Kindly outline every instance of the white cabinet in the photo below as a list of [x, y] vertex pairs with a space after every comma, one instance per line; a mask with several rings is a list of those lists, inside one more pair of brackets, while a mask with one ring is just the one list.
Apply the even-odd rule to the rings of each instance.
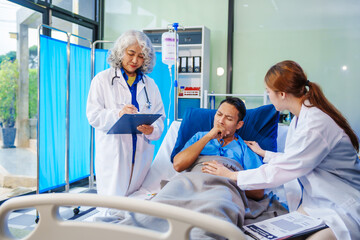
[[[189, 107], [197, 107], [195, 108], [203, 107], [203, 91], [209, 89], [210, 50], [210, 33], [209, 29], [203, 26], [197, 27], [185, 27], [185, 30], [178, 29], [179, 41], [179, 50], [178, 55], [179, 59], [178, 64], [178, 72], [177, 95], [175, 98], [176, 103], [177, 118], [181, 119], [185, 111]], [[144, 29], [143, 31], [151, 40], [156, 51], [161, 52], [161, 34], [169, 30], [165, 29]]]

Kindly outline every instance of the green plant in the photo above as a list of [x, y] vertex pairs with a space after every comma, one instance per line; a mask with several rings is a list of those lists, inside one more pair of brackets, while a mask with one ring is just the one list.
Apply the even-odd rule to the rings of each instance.
[[4, 59], [0, 65], [0, 120], [4, 127], [12, 127], [15, 125], [16, 113], [17, 115], [16, 106], [16, 99], [18, 83], [19, 74], [18, 70], [17, 61], [12, 61], [8, 59]]
[[2, 61], [7, 60], [9, 61], [9, 59], [12, 63], [15, 59], [16, 61], [16, 51], [11, 51], [3, 55], [0, 55], [0, 65]]
[[37, 80], [38, 78], [37, 73], [37, 69], [29, 69], [29, 119], [34, 118], [36, 117], [37, 113], [37, 103], [38, 91]]

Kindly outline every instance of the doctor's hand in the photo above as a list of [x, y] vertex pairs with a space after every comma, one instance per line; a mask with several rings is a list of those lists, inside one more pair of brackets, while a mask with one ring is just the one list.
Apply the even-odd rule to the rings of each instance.
[[260, 156], [263, 157], [265, 156], [265, 151], [259, 146], [257, 142], [253, 141], [244, 141], [250, 149]]
[[235, 181], [237, 181], [237, 172], [232, 171], [230, 170], [222, 164], [221, 164], [216, 161], [208, 161], [210, 162], [205, 162], [203, 163], [202, 172], [204, 173], [208, 173], [214, 175], [226, 177], [231, 179]]
[[146, 135], [150, 135], [153, 132], [154, 128], [152, 125], [148, 125], [142, 124], [144, 125], [140, 125], [137, 127], [137, 131], [138, 130], [144, 134]]
[[136, 114], [138, 111], [136, 107], [135, 106], [131, 104], [126, 104], [128, 105], [125, 105], [121, 111], [119, 113], [119, 117], [120, 117], [125, 114]]

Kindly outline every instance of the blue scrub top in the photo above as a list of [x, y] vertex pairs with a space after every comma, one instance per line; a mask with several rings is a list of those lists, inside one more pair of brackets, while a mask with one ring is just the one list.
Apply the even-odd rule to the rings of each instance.
[[[233, 159], [240, 163], [244, 169], [244, 170], [257, 168], [263, 164], [261, 157], [252, 151], [238, 135], [234, 135], [237, 139], [232, 141], [228, 144], [226, 146], [222, 147], [220, 143], [217, 139], [213, 139], [208, 142], [203, 149], [199, 155], [216, 156], [222, 156]], [[198, 132], [187, 142], [182, 150], [187, 148], [199, 140], [209, 132]]]

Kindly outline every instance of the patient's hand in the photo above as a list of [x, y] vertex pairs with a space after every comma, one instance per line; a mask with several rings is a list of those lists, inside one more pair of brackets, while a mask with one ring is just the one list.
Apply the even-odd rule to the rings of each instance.
[[217, 138], [221, 139], [225, 137], [229, 134], [231, 133], [229, 131], [225, 129], [225, 127], [219, 124], [214, 124], [214, 127], [206, 134], [212, 139]]
[[210, 162], [205, 162], [203, 163], [202, 172], [225, 177], [232, 179], [232, 180], [237, 181], [237, 172], [235, 172], [230, 170], [222, 164], [221, 164], [216, 161], [208, 161]]
[[249, 198], [256, 200], [260, 200], [263, 199], [264, 195], [264, 189], [261, 189], [257, 190], [247, 190], [245, 191], [245, 195]]

